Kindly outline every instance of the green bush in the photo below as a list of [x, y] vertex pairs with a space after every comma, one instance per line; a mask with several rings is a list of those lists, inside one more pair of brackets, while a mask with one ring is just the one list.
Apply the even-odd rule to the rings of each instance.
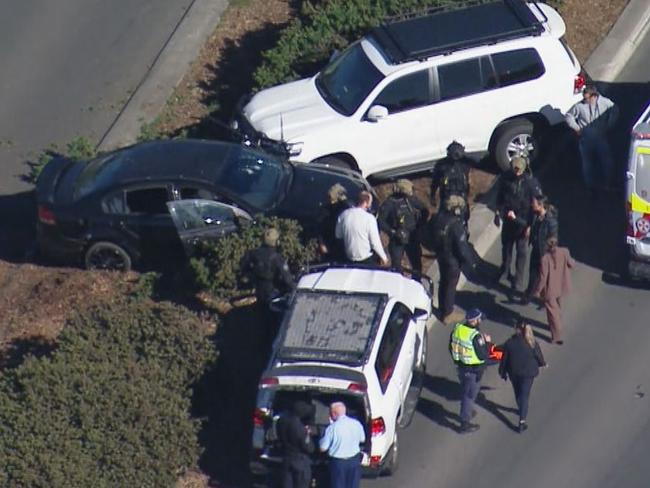
[[192, 313], [169, 304], [154, 304], [150, 301], [126, 302], [100, 307], [78, 316], [67, 324], [59, 338], [56, 350], [47, 357], [29, 357], [17, 368], [4, 371], [0, 383], [0, 487], [158, 487], [173, 486], [179, 475], [195, 464], [199, 454], [197, 438], [198, 422], [190, 417], [190, 388], [215, 355], [212, 343], [205, 335], [202, 322]]
[[46, 150], [41, 153], [36, 162], [28, 162], [28, 173], [24, 176], [25, 180], [31, 183], [35, 183], [44, 166], [55, 157], [59, 157], [63, 156], [76, 161], [82, 161], [94, 158], [97, 154], [95, 146], [87, 139], [83, 137], [77, 137], [66, 144], [65, 148], [62, 151], [57, 145], [53, 144]]
[[284, 31], [275, 47], [265, 52], [263, 63], [253, 75], [258, 89], [285, 82], [313, 74], [329, 57], [333, 50], [345, 48], [349, 43], [357, 39], [372, 28], [380, 24], [386, 17], [433, 7], [458, 3], [452, 0], [332, 0], [315, 5], [306, 1], [303, 5], [301, 15]]
[[224, 298], [230, 298], [242, 292], [240, 288], [240, 271], [239, 264], [241, 259], [247, 251], [257, 248], [261, 245], [264, 231], [270, 227], [276, 227], [280, 232], [279, 250], [287, 261], [292, 271], [296, 272], [303, 266], [314, 260], [316, 256], [316, 246], [314, 241], [303, 244], [300, 237], [302, 230], [299, 224], [293, 220], [261, 217], [256, 222], [250, 225], [243, 227], [241, 231], [224, 237], [213, 243], [205, 243], [197, 256], [190, 260], [189, 275], [193, 287], [197, 290], [208, 291], [216, 296]]

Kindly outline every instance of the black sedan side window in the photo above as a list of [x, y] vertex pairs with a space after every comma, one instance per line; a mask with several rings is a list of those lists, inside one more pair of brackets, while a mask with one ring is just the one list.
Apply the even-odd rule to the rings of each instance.
[[162, 214], [168, 214], [168, 209], [166, 204], [169, 198], [168, 197], [167, 188], [156, 187], [134, 190], [130, 190], [126, 192], [126, 203], [129, 213]]

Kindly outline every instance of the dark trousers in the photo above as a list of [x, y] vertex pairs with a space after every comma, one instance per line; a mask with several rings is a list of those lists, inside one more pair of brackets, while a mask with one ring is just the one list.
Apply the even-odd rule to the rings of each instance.
[[441, 319], [445, 317], [453, 312], [455, 303], [456, 289], [460, 276], [461, 270], [459, 265], [455, 263], [448, 263], [443, 261], [439, 261], [440, 281], [438, 292], [438, 300], [440, 315]]
[[419, 273], [422, 271], [421, 250], [419, 239], [412, 235], [408, 243], [404, 244], [396, 242], [394, 239], [390, 239], [388, 246], [389, 255], [391, 260], [391, 266], [396, 269], [401, 270], [402, 268], [402, 258], [405, 252], [409, 260], [412, 270]]
[[608, 142], [606, 134], [586, 130], [580, 138], [579, 143], [579, 148], [581, 156], [583, 179], [586, 187], [591, 190], [610, 187], [615, 183], [615, 164], [610, 146]]
[[530, 255], [529, 276], [528, 286], [526, 292], [529, 296], [533, 292], [538, 280], [539, 276], [540, 267], [541, 261], [541, 257], [538, 252], [533, 250]]
[[501, 234], [502, 252], [502, 261], [501, 272], [507, 272], [510, 276], [513, 255], [516, 250], [515, 271], [513, 287], [518, 290], [523, 289], [523, 284], [526, 262], [528, 254], [528, 238], [525, 237], [522, 228], [505, 223]]
[[309, 488], [312, 476], [311, 473], [311, 461], [307, 458], [305, 459], [293, 459], [285, 461], [282, 466], [282, 471], [281, 475], [282, 479], [282, 488]]
[[358, 488], [360, 484], [361, 474], [361, 454], [348, 459], [330, 458], [329, 464], [330, 478], [330, 484], [331, 488]]
[[534, 380], [534, 377], [517, 376], [509, 376], [513, 387], [515, 398], [519, 412], [520, 420], [526, 420], [528, 412], [529, 400], [530, 394]]
[[458, 367], [458, 376], [462, 392], [461, 401], [460, 415], [462, 423], [466, 423], [470, 421], [474, 410], [474, 405], [480, 389], [480, 382], [482, 375], [482, 371], [477, 369], [471, 369], [462, 367]]

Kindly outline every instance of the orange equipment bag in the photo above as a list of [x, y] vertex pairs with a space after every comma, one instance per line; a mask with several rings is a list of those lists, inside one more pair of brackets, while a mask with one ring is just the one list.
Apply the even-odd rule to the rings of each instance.
[[489, 358], [493, 360], [500, 361], [503, 357], [503, 350], [501, 346], [497, 346], [493, 344], [489, 344]]

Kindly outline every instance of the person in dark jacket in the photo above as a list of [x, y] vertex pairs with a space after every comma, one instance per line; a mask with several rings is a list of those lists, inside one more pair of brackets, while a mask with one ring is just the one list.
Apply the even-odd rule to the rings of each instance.
[[277, 249], [280, 236], [279, 231], [273, 227], [265, 231], [263, 237], [263, 245], [245, 254], [240, 264], [241, 271], [245, 279], [254, 285], [258, 304], [267, 308], [272, 300], [282, 292], [290, 292], [295, 286], [295, 282], [289, 270], [287, 263]]
[[283, 461], [281, 470], [282, 480], [282, 488], [308, 488], [311, 484], [312, 475], [311, 466], [311, 455], [315, 450], [309, 426], [310, 419], [314, 414], [314, 406], [298, 399], [293, 405], [292, 410], [281, 416], [277, 425], [277, 434], [283, 450]]
[[505, 380], [510, 379], [514, 392], [519, 414], [519, 420], [518, 429], [521, 434], [528, 428], [527, 418], [530, 394], [535, 377], [539, 374], [539, 367], [547, 367], [540, 347], [535, 338], [531, 326], [521, 320], [517, 323], [515, 334], [503, 345], [503, 355], [499, 367], [499, 374]]
[[[469, 173], [472, 161], [466, 156], [464, 146], [456, 141], [453, 141], [447, 148], [447, 156], [436, 163], [432, 170], [431, 193], [431, 203], [435, 205], [436, 192], [439, 191], [440, 195], [438, 208], [443, 208], [448, 198], [453, 195], [460, 196], [467, 202], [470, 189]], [[467, 205], [463, 216], [466, 226], [470, 216], [469, 209]]]
[[421, 255], [421, 247], [419, 235], [419, 230], [428, 218], [428, 211], [424, 203], [414, 196], [413, 183], [406, 179], [399, 179], [396, 183], [393, 194], [380, 206], [378, 213], [378, 219], [379, 228], [389, 236], [388, 249], [392, 267], [398, 270], [402, 269], [402, 258], [405, 252], [410, 262], [412, 270], [420, 274], [422, 270]]
[[[498, 280], [504, 275], [508, 276], [514, 292], [523, 288], [523, 284], [530, 232], [533, 219], [532, 204], [532, 198], [542, 193], [540, 184], [533, 176], [527, 173], [528, 161], [522, 157], [513, 157], [512, 162], [512, 171], [503, 175], [500, 180], [497, 198], [497, 210], [494, 221], [495, 225], [500, 226], [503, 219], [504, 223], [501, 235], [502, 249], [502, 264], [499, 272]], [[516, 252], [515, 274], [511, 275], [511, 266], [514, 248]]]
[[439, 212], [434, 221], [431, 230], [433, 234], [433, 241], [440, 272], [440, 283], [438, 291], [439, 312], [440, 320], [447, 324], [455, 322], [457, 318], [453, 316], [455, 301], [456, 289], [460, 276], [461, 270], [464, 265], [475, 267], [474, 255], [467, 239], [467, 233], [462, 220], [465, 206], [465, 201], [460, 196], [452, 195], [447, 201], [443, 210]]
[[346, 189], [339, 183], [335, 183], [328, 191], [328, 203], [323, 207], [319, 222], [320, 235], [319, 238], [319, 250], [324, 261], [333, 262], [341, 262], [345, 260], [345, 256], [341, 240], [336, 238], [335, 231], [337, 220], [340, 214], [344, 211], [352, 207], [352, 205], [348, 198]]
[[530, 236], [530, 243], [531, 247], [529, 273], [529, 281], [527, 289], [522, 301], [523, 305], [529, 303], [532, 294], [538, 279], [541, 259], [546, 250], [546, 242], [552, 237], [557, 239], [559, 229], [557, 209], [550, 204], [547, 197], [542, 195], [532, 197], [532, 209], [534, 216]]

